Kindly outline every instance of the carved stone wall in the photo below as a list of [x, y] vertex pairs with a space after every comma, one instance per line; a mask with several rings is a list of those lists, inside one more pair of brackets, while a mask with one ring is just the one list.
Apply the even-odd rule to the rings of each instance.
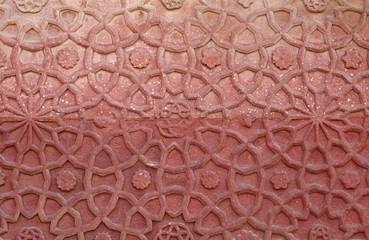
[[23, 240], [75, 239], [96, 240], [198, 240], [247, 240], [270, 239], [306, 240], [369, 239], [369, 0], [88, 0], [0, 0], [0, 239]]

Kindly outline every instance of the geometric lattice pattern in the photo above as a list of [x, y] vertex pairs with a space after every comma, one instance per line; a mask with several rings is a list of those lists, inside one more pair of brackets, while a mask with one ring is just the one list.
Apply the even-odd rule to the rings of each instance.
[[106, 240], [119, 239], [192, 240], [299, 239], [304, 240], [369, 239], [369, 0], [182, 0], [0, 0], [0, 238], [21, 240], [66, 239]]

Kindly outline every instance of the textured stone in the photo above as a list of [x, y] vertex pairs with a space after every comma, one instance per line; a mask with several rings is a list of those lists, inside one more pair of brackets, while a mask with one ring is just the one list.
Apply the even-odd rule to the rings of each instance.
[[139, 239], [214, 240], [299, 239], [304, 240], [369, 239], [369, 0], [144, 0], [0, 0], [0, 238], [5, 239], [77, 239], [96, 240]]

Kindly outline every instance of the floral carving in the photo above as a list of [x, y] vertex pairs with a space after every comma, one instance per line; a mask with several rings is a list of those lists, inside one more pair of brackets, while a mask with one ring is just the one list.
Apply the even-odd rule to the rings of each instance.
[[160, 113], [161, 117], [166, 118], [167, 118], [173, 115], [176, 115], [181, 118], [185, 118], [189, 117], [190, 110], [190, 106], [189, 105], [186, 101], [175, 99], [171, 100], [169, 100], [163, 103]]
[[49, 0], [13, 0], [15, 3], [19, 11], [27, 13], [34, 13], [39, 12], [42, 8], [47, 2]]
[[45, 238], [42, 231], [39, 228], [35, 227], [24, 227], [18, 232], [15, 239], [18, 240], [45, 240]]
[[219, 176], [215, 171], [211, 170], [210, 170], [203, 173], [202, 174], [201, 178], [201, 182], [204, 187], [208, 189], [212, 189], [216, 188], [219, 184], [220, 180]]
[[58, 52], [56, 56], [58, 64], [64, 68], [66, 69], [70, 69], [74, 67], [75, 67], [79, 60], [80, 60], [77, 51], [69, 47], [66, 47]]
[[100, 128], [105, 128], [109, 126], [109, 125], [113, 123], [114, 120], [112, 118], [108, 117], [100, 116], [98, 116], [94, 118], [93, 121], [96, 126]]
[[178, 121], [176, 120], [163, 120], [158, 122], [157, 125], [160, 132], [163, 136], [171, 138], [179, 138], [184, 136], [190, 124], [190, 120], [186, 119], [182, 119]]
[[104, 232], [105, 233], [99, 233], [95, 236], [94, 240], [111, 240], [111, 238], [109, 234]]
[[348, 68], [356, 69], [358, 68], [360, 63], [363, 61], [363, 57], [362, 57], [357, 49], [348, 49], [345, 54], [342, 58], [342, 59], [345, 63], [345, 67]]
[[184, 0], [161, 0], [162, 4], [169, 10], [181, 8], [184, 2]]
[[202, 57], [201, 62], [209, 68], [213, 68], [221, 64], [221, 54], [216, 48], [212, 47], [210, 48], [204, 49], [202, 52]]
[[132, 183], [135, 188], [139, 190], [141, 190], [145, 189], [150, 185], [151, 181], [150, 173], [145, 170], [139, 170], [133, 175], [132, 179]]
[[171, 222], [166, 224], [161, 227], [156, 235], [155, 234], [154, 240], [157, 240], [168, 239], [168, 236], [172, 237], [169, 239], [188, 240], [193, 240], [195, 239], [189, 228], [185, 225], [181, 223], [180, 223]]
[[275, 189], [285, 189], [287, 188], [290, 181], [290, 179], [287, 172], [283, 170], [278, 170], [274, 171], [272, 178], [271, 176], [271, 181]]
[[354, 170], [346, 170], [342, 176], [341, 179], [342, 184], [343, 184], [346, 189], [354, 189], [360, 184], [360, 180], [358, 172]]
[[293, 57], [291, 52], [288, 48], [284, 47], [278, 47], [277, 50], [276, 48], [272, 54], [272, 58], [273, 62], [279, 69], [283, 70], [288, 68], [292, 65], [293, 61]]
[[324, 225], [319, 224], [317, 225], [316, 225], [310, 230], [309, 239], [310, 240], [330, 240], [330, 232], [328, 227]]
[[58, 176], [57, 177], [57, 184], [58, 188], [64, 191], [69, 191], [73, 190], [77, 182], [75, 175], [71, 172], [67, 170], [63, 170], [65, 171], [60, 172]]
[[249, 6], [254, 3], [255, 0], [238, 0], [239, 4], [243, 6], [245, 8], [251, 7]]
[[146, 68], [149, 64], [151, 56], [147, 50], [143, 48], [136, 48], [131, 52], [130, 56], [130, 60], [132, 65], [136, 68]]
[[4, 185], [6, 181], [6, 174], [4, 174], [0, 169], [0, 185]]
[[237, 240], [258, 240], [258, 236], [253, 233], [252, 231], [248, 230], [244, 230], [239, 234], [237, 236]]
[[1, 48], [0, 50], [0, 67], [4, 67], [6, 62], [6, 54]]
[[313, 13], [320, 13], [325, 11], [327, 7], [329, 0], [304, 0], [304, 3], [308, 11], [312, 12]]

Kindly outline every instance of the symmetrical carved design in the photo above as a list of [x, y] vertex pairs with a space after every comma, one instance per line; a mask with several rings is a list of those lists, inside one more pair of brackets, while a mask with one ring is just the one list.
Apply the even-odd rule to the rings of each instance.
[[238, 0], [239, 4], [240, 4], [245, 8], [251, 7], [249, 6], [253, 3], [254, 3], [255, 0]]
[[165, 239], [171, 236], [177, 239], [369, 239], [369, 52], [369, 15], [366, 1], [329, 1], [315, 0], [277, 1], [223, 0], [182, 1], [110, 1], [108, 5], [98, 1], [52, 1], [15, 0], [2, 2], [0, 11], [0, 238], [7, 239]]
[[139, 190], [142, 190], [146, 188], [150, 185], [151, 181], [150, 173], [144, 170], [139, 170], [133, 175], [132, 179], [132, 183], [135, 188]]
[[272, 178], [271, 176], [271, 181], [275, 189], [285, 189], [287, 188], [290, 181], [290, 179], [288, 176], [287, 172], [283, 170], [278, 170], [274, 172]]
[[201, 178], [201, 182], [204, 187], [208, 189], [212, 189], [216, 188], [219, 184], [220, 179], [218, 174], [215, 171], [211, 170], [210, 170], [203, 173], [202, 174]]
[[272, 56], [273, 62], [279, 69], [287, 69], [292, 65], [293, 61], [293, 57], [290, 50], [288, 48], [284, 47], [279, 47], [273, 52]]
[[346, 68], [351, 68], [356, 69], [358, 68], [360, 63], [363, 61], [363, 57], [362, 57], [357, 49], [348, 49], [345, 54], [342, 58], [342, 59], [345, 63]]
[[77, 182], [75, 175], [71, 172], [67, 170], [63, 170], [57, 177], [56, 180], [59, 189], [60, 189], [64, 191], [71, 191], [75, 186]]
[[329, 0], [304, 0], [305, 5], [308, 11], [312, 12], [313, 13], [320, 13], [325, 11], [329, 2]]
[[212, 47], [211, 48], [205, 49], [202, 52], [202, 57], [201, 62], [209, 68], [213, 68], [221, 64], [221, 54], [216, 48]]
[[59, 65], [66, 69], [68, 69], [72, 68], [78, 63], [79, 59], [78, 53], [73, 49], [68, 47], [61, 50], [57, 53], [56, 57]]
[[45, 240], [44, 236], [42, 232], [39, 228], [33, 227], [24, 227], [17, 233], [16, 240]]
[[13, 0], [17, 7], [19, 11], [26, 13], [35, 13], [39, 12], [42, 8], [48, 1], [49, 0]]
[[169, 10], [181, 8], [184, 2], [184, 0], [161, 0], [162, 4]]
[[150, 61], [150, 55], [147, 50], [146, 50], [142, 48], [135, 48], [130, 55], [130, 60], [132, 65], [136, 68], [146, 68], [148, 65]]
[[310, 232], [309, 240], [319, 240], [317, 239], [329, 240], [331, 239], [330, 235], [330, 231], [328, 227], [324, 225], [318, 224], [313, 227]]
[[193, 240], [195, 239], [190, 230], [187, 226], [181, 223], [168, 223], [161, 227], [159, 231], [155, 236], [154, 240], [159, 240], [171, 238], [181, 240]]

